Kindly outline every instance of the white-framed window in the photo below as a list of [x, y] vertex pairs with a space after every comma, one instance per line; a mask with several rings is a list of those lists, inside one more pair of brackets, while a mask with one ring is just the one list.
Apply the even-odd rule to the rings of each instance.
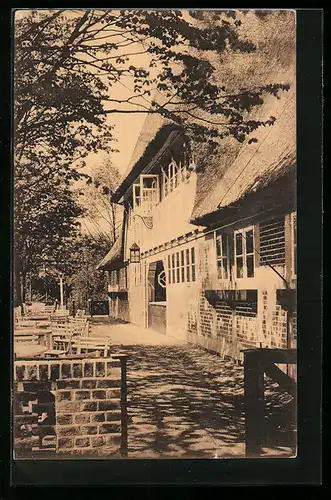
[[172, 281], [171, 280], [171, 256], [169, 253], [168, 258], [168, 282], [170, 285]]
[[185, 282], [185, 257], [184, 250], [181, 250], [181, 260], [180, 265], [181, 263], [181, 282]]
[[195, 247], [185, 249], [169, 254], [167, 259], [168, 265], [168, 283], [182, 283], [187, 282], [196, 281], [196, 256]]
[[176, 252], [176, 282], [179, 283], [180, 283], [180, 252]]
[[186, 249], [186, 281], [189, 282], [190, 282], [190, 249]]
[[162, 196], [163, 198], [169, 194], [175, 189], [179, 186], [182, 181], [185, 180], [187, 172], [186, 161], [175, 161], [173, 158], [168, 165], [162, 169]]
[[194, 281], [196, 280], [196, 274], [195, 257], [195, 249], [193, 246], [191, 249], [191, 280]]
[[235, 260], [236, 278], [245, 278], [254, 277], [255, 260], [254, 251], [254, 226], [238, 230], [234, 232], [234, 244]]
[[175, 255], [173, 252], [172, 257], [172, 283], [175, 283], [176, 282], [175, 275]]
[[217, 269], [217, 273], [218, 279], [227, 280], [229, 277], [229, 239], [227, 234], [223, 234], [219, 231], [216, 231], [215, 235], [216, 241], [216, 249]]
[[291, 239], [292, 259], [292, 276], [296, 277], [297, 273], [297, 225], [296, 216], [297, 216], [296, 212], [295, 212], [291, 214]]
[[134, 210], [140, 207], [147, 212], [151, 211], [155, 205], [159, 203], [160, 199], [159, 176], [154, 174], [144, 174], [140, 176], [139, 183], [133, 184], [133, 206]]

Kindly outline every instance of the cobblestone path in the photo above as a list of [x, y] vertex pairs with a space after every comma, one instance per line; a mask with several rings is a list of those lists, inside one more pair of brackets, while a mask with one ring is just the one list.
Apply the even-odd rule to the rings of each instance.
[[[128, 426], [129, 458], [243, 458], [245, 453], [244, 442], [243, 381], [243, 368], [230, 360], [223, 360], [218, 356], [198, 348], [151, 331], [140, 330], [132, 325], [105, 325], [93, 326], [92, 335], [108, 334], [112, 338], [114, 351], [128, 354], [127, 378], [128, 382], [128, 408], [129, 422]], [[284, 432], [281, 437], [273, 435], [272, 455], [290, 455], [288, 446], [284, 446]], [[266, 393], [273, 396], [273, 406], [269, 400], [269, 406], [275, 407], [275, 388], [270, 386]], [[281, 415], [284, 413], [278, 398], [276, 407]], [[277, 426], [275, 422], [273, 417], [269, 415], [270, 426]], [[138, 343], [142, 336], [145, 343]], [[270, 449], [265, 448], [266, 454], [270, 454]]]

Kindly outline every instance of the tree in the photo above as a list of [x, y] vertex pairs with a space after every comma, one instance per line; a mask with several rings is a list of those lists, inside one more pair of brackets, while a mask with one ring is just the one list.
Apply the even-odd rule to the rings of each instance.
[[70, 256], [71, 264], [71, 271], [67, 270], [67, 284], [70, 290], [70, 295], [69, 302], [75, 301], [76, 308], [81, 309], [86, 309], [88, 299], [101, 300], [107, 299], [107, 283], [105, 273], [97, 269], [97, 265], [101, 260], [109, 249], [107, 240], [95, 240], [95, 237], [82, 236], [76, 239], [75, 245], [76, 249]]
[[[210, 61], [209, 55], [253, 54], [257, 47], [239, 32], [245, 15], [236, 11], [201, 12], [124, 10], [116, 11], [91, 9], [83, 11], [57, 9], [44, 11], [33, 10], [16, 13], [14, 49], [14, 110], [15, 260], [16, 278], [35, 265], [39, 258], [52, 258], [55, 247], [75, 233], [79, 210], [74, 199], [70, 199], [71, 185], [79, 179], [90, 179], [83, 169], [88, 154], [101, 151], [113, 152], [114, 133], [107, 120], [107, 115], [123, 113], [157, 113], [183, 128], [186, 134], [199, 143], [207, 143], [215, 149], [224, 137], [232, 136], [240, 142], [261, 125], [273, 125], [275, 117], [263, 121], [248, 119], [248, 111], [264, 103], [264, 96], [275, 95], [289, 87], [287, 83], [270, 82], [253, 88], [245, 87], [229, 91], [220, 75]], [[130, 94], [121, 100], [116, 97], [115, 88], [119, 86], [125, 87]], [[56, 210], [52, 208], [52, 200], [61, 200]], [[161, 94], [162, 99], [155, 99], [155, 93]], [[146, 58], [142, 64], [138, 57]], [[20, 206], [24, 198], [24, 208]]]
[[118, 230], [121, 223], [121, 210], [119, 206], [110, 201], [111, 196], [120, 180], [120, 175], [118, 170], [114, 165], [108, 155], [100, 164], [95, 166], [91, 173], [91, 179], [87, 181], [85, 188], [77, 187], [78, 191], [81, 196], [81, 202], [86, 209], [84, 221], [85, 228], [91, 238], [95, 241], [100, 243], [100, 239], [108, 242], [109, 248], [114, 243], [118, 235]]
[[[52, 182], [45, 176], [38, 175], [33, 177], [34, 181], [31, 182], [31, 186], [27, 190], [25, 183], [16, 183], [14, 194], [14, 225], [15, 229], [14, 240], [15, 299], [16, 306], [25, 301], [27, 275], [36, 275], [43, 264], [51, 260], [56, 261], [66, 245], [75, 237], [79, 229], [77, 218], [83, 214], [83, 210], [74, 198], [70, 188], [62, 185], [62, 181], [54, 176]], [[21, 296], [21, 289], [24, 295]]]
[[[112, 113], [159, 113], [182, 126], [199, 141], [232, 135], [241, 141], [261, 123], [245, 119], [245, 113], [254, 107], [263, 103], [263, 95], [274, 94], [289, 87], [285, 84], [275, 83], [229, 93], [221, 80], [213, 78], [215, 69], [203, 53], [254, 52], [256, 48], [249, 40], [240, 38], [237, 31], [242, 23], [238, 12], [228, 11], [203, 14], [200, 10], [184, 16], [182, 11], [149, 11], [133, 10], [111, 11], [93, 10], [79, 11], [54, 10], [46, 12], [34, 11], [15, 22], [15, 98], [14, 121], [16, 136], [16, 160], [19, 165], [25, 157], [38, 153], [52, 159], [53, 168], [65, 169], [70, 162], [70, 176], [80, 175], [73, 168], [73, 164], [86, 157], [89, 152], [101, 149], [109, 150], [112, 133], [106, 122], [106, 115]], [[115, 84], [126, 85], [126, 81], [133, 85], [133, 93], [122, 100], [112, 97], [112, 89]], [[132, 63], [134, 56], [147, 56], [147, 67]], [[164, 95], [164, 100], [161, 105], [152, 98], [156, 90]], [[208, 113], [209, 118], [199, 116], [198, 110]]]

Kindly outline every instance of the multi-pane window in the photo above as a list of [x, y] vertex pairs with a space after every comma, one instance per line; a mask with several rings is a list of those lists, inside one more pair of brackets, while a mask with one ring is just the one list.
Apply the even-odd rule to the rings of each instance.
[[181, 282], [185, 282], [185, 265], [184, 254], [184, 250], [182, 250], [181, 253]]
[[168, 165], [162, 169], [162, 197], [167, 196], [171, 192], [178, 187], [180, 183], [184, 180], [187, 173], [186, 162], [184, 161], [180, 161], [176, 162], [173, 158]]
[[253, 229], [250, 229], [245, 231], [245, 241], [246, 259], [247, 277], [254, 277], [254, 234]]
[[296, 257], [297, 249], [297, 230], [296, 217], [296, 213], [292, 213], [291, 220], [292, 218], [291, 230], [292, 228], [292, 257], [293, 275], [296, 276], [297, 274], [297, 255]]
[[180, 281], [180, 264], [179, 255], [180, 255], [178, 251], [176, 254], [176, 273], [177, 283], [181, 282]]
[[186, 249], [186, 281], [189, 282], [190, 280], [190, 250], [188, 249]]
[[193, 281], [196, 281], [196, 258], [195, 249], [196, 248], [192, 247], [185, 250], [182, 250], [168, 255], [168, 283], [181, 283]]
[[216, 245], [217, 267], [217, 273], [219, 279], [228, 279], [229, 275], [229, 247], [228, 236], [219, 232], [216, 232]]
[[168, 255], [168, 282], [171, 283], [171, 257], [172, 256]]
[[254, 232], [253, 228], [247, 228], [235, 232], [235, 255], [236, 277], [239, 278], [243, 278], [254, 277]]
[[195, 281], [196, 277], [195, 268], [195, 249], [193, 246], [191, 249], [191, 275], [192, 281]]
[[150, 174], [140, 175], [140, 182], [133, 185], [133, 207], [135, 210], [140, 207], [141, 207], [148, 212], [152, 210], [155, 205], [160, 202], [159, 176]]

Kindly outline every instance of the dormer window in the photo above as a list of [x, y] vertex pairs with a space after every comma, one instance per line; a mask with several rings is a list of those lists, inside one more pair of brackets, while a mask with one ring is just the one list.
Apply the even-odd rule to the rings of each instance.
[[188, 172], [187, 167], [186, 160], [176, 161], [172, 159], [169, 164], [162, 169], [162, 196], [163, 198], [169, 194], [175, 189], [187, 178]]
[[151, 212], [154, 206], [158, 204], [160, 200], [159, 175], [152, 175], [146, 174], [140, 176], [140, 182], [133, 185], [133, 206], [134, 210], [140, 209], [142, 211], [147, 212]]

